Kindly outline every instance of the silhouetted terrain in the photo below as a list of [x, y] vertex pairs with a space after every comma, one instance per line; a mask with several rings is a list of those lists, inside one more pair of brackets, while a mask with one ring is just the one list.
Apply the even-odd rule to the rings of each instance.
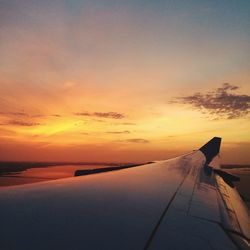
[[0, 175], [7, 174], [15, 172], [17, 173], [18, 172], [24, 171], [31, 168], [44, 168], [53, 166], [57, 166], [76, 165], [98, 165], [113, 166], [117, 166], [121, 164], [113, 163], [106, 163], [82, 162], [7, 162], [3, 161], [1, 162], [0, 163]]
[[114, 163], [98, 163], [90, 162], [92, 163], [84, 162], [69, 162], [65, 163], [57, 162], [0, 162], [0, 186], [9, 186], [26, 184], [31, 183], [51, 180], [63, 178], [74, 177], [74, 176], [90, 174], [103, 172], [113, 170], [130, 167], [136, 165], [132, 163], [120, 163], [122, 164]]

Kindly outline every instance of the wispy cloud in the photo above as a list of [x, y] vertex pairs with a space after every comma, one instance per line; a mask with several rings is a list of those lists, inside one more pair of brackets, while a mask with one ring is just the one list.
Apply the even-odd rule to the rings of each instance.
[[44, 114], [31, 114], [24, 112], [0, 112], [0, 116], [1, 115], [9, 117], [23, 117], [40, 118], [52, 117], [56, 117], [58, 118], [62, 116], [59, 114], [46, 114], [48, 115]]
[[86, 132], [82, 132], [79, 134], [84, 135], [88, 135], [90, 134]]
[[133, 143], [144, 143], [142, 144], [150, 143], [150, 141], [145, 139], [139, 138], [132, 138], [134, 139], [129, 139], [125, 140], [126, 142]]
[[136, 125], [136, 123], [129, 122], [126, 122], [122, 123], [122, 125]]
[[132, 133], [130, 131], [126, 130], [122, 131], [111, 131], [105, 132], [108, 134], [127, 134]]
[[41, 125], [40, 123], [32, 122], [23, 121], [19, 120], [11, 120], [6, 123], [1, 125], [7, 125], [22, 126], [29, 127]]
[[125, 115], [121, 113], [113, 112], [92, 112], [94, 113], [86, 112], [78, 112], [73, 114], [76, 114], [74, 115], [81, 116], [88, 116], [93, 117], [106, 118], [117, 119], [121, 119], [125, 118]]
[[28, 114], [24, 112], [0, 112], [0, 115], [13, 116], [28, 116]]
[[239, 87], [228, 83], [224, 83], [221, 87], [209, 92], [203, 93], [198, 92], [192, 95], [188, 96], [178, 97], [175, 102], [183, 104], [189, 104], [194, 108], [201, 111], [209, 114], [213, 116], [217, 119], [223, 119], [221, 118], [230, 119], [235, 119], [247, 116], [250, 111], [250, 95], [243, 94], [231, 93], [239, 89]]

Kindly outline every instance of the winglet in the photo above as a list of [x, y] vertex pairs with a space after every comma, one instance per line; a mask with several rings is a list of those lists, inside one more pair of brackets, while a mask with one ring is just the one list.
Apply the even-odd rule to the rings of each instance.
[[212, 139], [204, 145], [199, 149], [205, 156], [206, 158], [206, 162], [207, 164], [210, 163], [213, 158], [218, 154], [219, 154], [221, 142], [221, 138], [219, 137], [215, 137]]

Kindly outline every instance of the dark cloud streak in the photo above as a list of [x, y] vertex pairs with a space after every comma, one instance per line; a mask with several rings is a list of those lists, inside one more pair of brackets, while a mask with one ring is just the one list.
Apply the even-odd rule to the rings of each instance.
[[128, 134], [131, 132], [127, 130], [123, 131], [111, 131], [105, 132], [108, 134]]
[[23, 121], [19, 120], [11, 120], [4, 124], [4, 125], [8, 125], [21, 126], [29, 127], [41, 125], [40, 123], [30, 122]]
[[28, 114], [23, 112], [0, 112], [0, 115], [5, 115], [10, 116], [8, 115], [13, 116], [28, 116]]
[[63, 117], [59, 114], [53, 114], [49, 115], [39, 114], [34, 114], [32, 115], [28, 113], [22, 112], [0, 112], [0, 116], [1, 115], [9, 117], [25, 117], [38, 118], [42, 118], [51, 117], [49, 116], [54, 117], [58, 117], [56, 118]]
[[86, 112], [78, 112], [73, 114], [76, 114], [74, 115], [81, 116], [86, 116], [93, 117], [106, 118], [117, 119], [121, 119], [125, 118], [125, 115], [121, 113], [113, 112], [92, 112], [94, 113]]
[[145, 139], [139, 138], [136, 138], [132, 139], [127, 139], [126, 142], [135, 143], [141, 143], [145, 144], [150, 142], [150, 141]]

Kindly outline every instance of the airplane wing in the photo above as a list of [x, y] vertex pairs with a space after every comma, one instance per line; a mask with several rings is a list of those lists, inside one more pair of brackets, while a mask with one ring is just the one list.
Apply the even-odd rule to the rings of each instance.
[[248, 211], [233, 184], [235, 177], [221, 170], [216, 162], [216, 157], [219, 153], [221, 138], [215, 137], [201, 148], [188, 154], [172, 159], [121, 170], [25, 185], [16, 187], [8, 187], [0, 189], [0, 249], [7, 250], [40, 250], [65, 249], [70, 250], [87, 249], [124, 249], [128, 250], [149, 249], [214, 249], [222, 250], [237, 249], [249, 249], [250, 231], [250, 222]]

